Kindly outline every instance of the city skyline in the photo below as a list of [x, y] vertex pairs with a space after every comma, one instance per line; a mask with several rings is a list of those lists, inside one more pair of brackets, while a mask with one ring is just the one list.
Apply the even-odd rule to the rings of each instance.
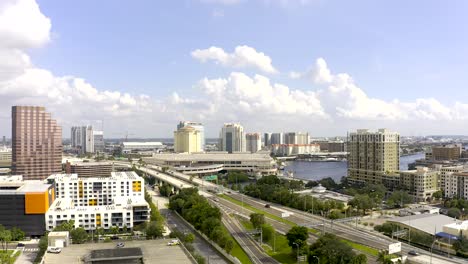
[[[39, 105], [47, 107], [66, 132], [74, 125], [103, 122], [106, 135], [117, 138], [128, 131], [141, 138], [170, 137], [175, 123], [181, 120], [190, 120], [204, 123], [207, 138], [215, 138], [224, 122], [240, 122], [248, 132], [307, 131], [313, 136], [339, 136], [356, 129], [386, 127], [408, 136], [439, 134], [466, 134], [464, 124], [468, 118], [468, 95], [459, 92], [468, 80], [463, 73], [468, 56], [463, 26], [467, 18], [460, 12], [467, 3], [455, 2], [443, 8], [437, 2], [407, 3], [405, 10], [399, 10], [398, 4], [377, 5], [368, 3], [344, 4], [349, 14], [342, 13], [333, 1], [188, 1], [165, 3], [147, 1], [137, 5], [125, 4], [113, 7], [110, 23], [106, 2], [53, 3], [46, 0], [12, 0], [0, 4], [0, 45], [0, 134], [11, 138], [10, 109], [12, 105]], [[89, 21], [75, 24], [82, 12], [89, 12]], [[135, 21], [127, 20], [123, 14], [128, 11], [139, 16]], [[176, 17], [186, 17], [186, 22], [180, 21]], [[245, 21], [236, 19], [242, 13]], [[414, 13], [422, 15], [416, 18], [412, 17]]]

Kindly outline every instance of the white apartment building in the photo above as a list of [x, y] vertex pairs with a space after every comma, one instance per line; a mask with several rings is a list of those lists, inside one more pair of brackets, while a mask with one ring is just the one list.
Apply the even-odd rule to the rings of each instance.
[[55, 193], [56, 199], [49, 209], [46, 214], [46, 229], [51, 230], [56, 226], [65, 221], [75, 220], [75, 227], [82, 227], [87, 230], [93, 230], [100, 227], [107, 229], [111, 228], [112, 226], [132, 228], [136, 225], [140, 224], [149, 220], [149, 215], [150, 209], [144, 197], [144, 180], [134, 172], [112, 172], [110, 177], [90, 177], [82, 178], [75, 174], [54, 174], [47, 178], [48, 182], [55, 185]]
[[271, 152], [276, 155], [281, 156], [289, 156], [293, 155], [310, 154], [320, 152], [320, 145], [318, 144], [273, 144], [275, 145], [271, 145]]
[[221, 130], [220, 135], [220, 141], [219, 143], [221, 151], [227, 151], [228, 153], [239, 152], [246, 152], [246, 145], [245, 138], [244, 129], [241, 124], [235, 123], [225, 123]]
[[458, 192], [456, 186], [457, 184], [453, 185], [455, 177], [451, 177], [453, 173], [459, 173], [464, 172], [465, 169], [463, 165], [452, 166], [448, 166], [436, 165], [434, 168], [440, 172], [440, 185], [442, 190], [443, 190], [445, 197], [456, 197]]
[[255, 153], [261, 150], [261, 135], [258, 133], [247, 133], [246, 136], [246, 151], [248, 152]]
[[445, 196], [445, 197], [452, 198], [461, 198], [468, 199], [468, 172], [450, 172], [445, 174], [444, 179], [444, 185], [445, 185], [443, 189]]

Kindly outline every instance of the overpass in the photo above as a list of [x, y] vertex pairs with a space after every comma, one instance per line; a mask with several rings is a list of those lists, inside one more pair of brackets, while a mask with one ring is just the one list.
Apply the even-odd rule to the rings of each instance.
[[[190, 188], [199, 187], [191, 184], [170, 175], [156, 170], [161, 170], [161, 168], [157, 166], [150, 166], [155, 168], [150, 169], [142, 166], [136, 168], [147, 174], [152, 176], [156, 179], [156, 183], [158, 184], [164, 183], [168, 184], [173, 187], [172, 192], [176, 193], [180, 190], [186, 188]], [[131, 169], [133, 164], [125, 162], [116, 162], [113, 164], [120, 166], [126, 167]], [[199, 190], [199, 194], [205, 197], [211, 197], [213, 196], [209, 193], [203, 190]], [[138, 166], [137, 164], [134, 165]]]

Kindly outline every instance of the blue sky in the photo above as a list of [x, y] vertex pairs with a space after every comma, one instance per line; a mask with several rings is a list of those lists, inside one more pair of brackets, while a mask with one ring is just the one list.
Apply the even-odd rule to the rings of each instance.
[[[95, 106], [88, 112], [65, 115], [61, 113], [66, 104], [48, 93], [35, 96], [29, 101], [42, 103], [57, 113], [65, 128], [75, 123], [84, 123], [96, 119], [106, 119], [112, 132], [122, 130], [121, 126], [138, 132], [139, 136], [169, 136], [179, 119], [196, 119], [207, 124], [208, 136], [216, 136], [223, 121], [239, 121], [245, 123], [248, 131], [308, 130], [314, 135], [344, 135], [348, 130], [366, 126], [373, 128], [387, 126], [404, 134], [463, 133], [464, 110], [468, 109], [468, 93], [464, 89], [468, 80], [468, 31], [467, 1], [412, 1], [228, 0], [133, 1], [93, 0], [66, 1], [36, 0], [41, 15], [51, 20], [51, 28], [43, 28], [48, 37], [39, 44], [18, 46], [29, 57], [34, 67], [47, 70], [56, 78], [67, 76], [83, 79], [99, 93], [106, 91], [127, 93], [134, 99], [143, 94], [149, 96], [148, 105], [134, 107], [118, 105], [109, 113]], [[192, 55], [193, 50], [203, 50], [215, 46], [230, 54], [239, 46], [247, 46], [269, 57], [272, 65], [279, 73], [266, 73], [251, 65], [244, 66], [222, 65], [214, 59], [203, 62]], [[267, 78], [273, 87], [275, 83], [287, 86], [291, 92], [296, 91], [307, 93], [308, 99], [301, 101], [302, 94], [291, 95], [293, 100], [276, 102], [278, 98], [263, 102], [260, 95], [254, 99], [250, 93], [261, 86], [242, 86], [250, 90], [239, 93], [235, 76], [229, 79], [233, 72], [239, 72], [253, 79], [259, 74]], [[323, 58], [334, 77], [325, 83], [310, 80], [319, 58]], [[215, 97], [207, 93], [207, 85], [217, 79], [226, 79], [225, 96]], [[220, 115], [223, 103], [213, 107], [212, 103], [222, 97], [239, 102], [223, 109], [235, 114]], [[339, 82], [338, 73], [345, 73], [353, 78], [352, 82], [346, 81], [339, 94], [332, 88]], [[307, 106], [317, 104], [309, 110], [292, 112], [286, 109], [288, 103]], [[29, 102], [26, 96], [11, 95], [7, 102], [11, 104]], [[152, 121], [144, 126], [134, 120], [136, 116], [141, 117], [145, 112]], [[89, 103], [85, 100], [70, 99], [73, 106], [86, 108]], [[257, 111], [270, 116], [267, 106], [272, 105], [278, 103], [270, 118], [262, 119]], [[291, 79], [291, 71], [305, 73], [309, 69], [312, 73]], [[34, 0], [7, 0], [14, 2], [28, 2], [34, 6]], [[73, 96], [79, 88], [71, 86], [69, 97]], [[179, 99], [167, 105], [176, 92]], [[126, 124], [115, 122], [115, 118], [122, 116], [129, 119], [119, 119]], [[338, 98], [344, 101], [353, 98], [350, 102], [335, 103]], [[357, 104], [371, 105], [365, 110]], [[199, 82], [205, 78], [209, 81], [203, 85]], [[421, 125], [414, 124], [422, 119], [425, 123]], [[441, 128], [438, 123], [442, 122], [448, 126]], [[389, 115], [387, 111], [400, 113]]]
[[[463, 11], [468, 7], [466, 1], [453, 1], [451, 6], [437, 1], [312, 1], [305, 5], [291, 3], [286, 7], [279, 4], [268, 5], [261, 1], [245, 1], [230, 5], [201, 3], [197, 1], [136, 1], [119, 1], [119, 5], [113, 0], [61, 1], [39, 0], [42, 12], [52, 19], [53, 42], [32, 56], [37, 65], [48, 68], [61, 75], [72, 74], [83, 77], [97, 87], [146, 93], [157, 96], [176, 90], [190, 93], [192, 85], [203, 75], [215, 77], [230, 69], [220, 69], [213, 65], [201, 65], [190, 57], [192, 49], [216, 46], [231, 50], [238, 45], [248, 45], [269, 55], [277, 67], [285, 71], [306, 68], [318, 57], [323, 57], [338, 72], [349, 72], [368, 94], [385, 99], [413, 99], [423, 95], [435, 97], [448, 103], [453, 101], [453, 93], [468, 100], [468, 93], [462, 94], [457, 93], [465, 86], [468, 76], [464, 73], [468, 65], [467, 16]], [[213, 12], [222, 12], [224, 17], [214, 17]], [[307, 86], [301, 82], [297, 86]]]

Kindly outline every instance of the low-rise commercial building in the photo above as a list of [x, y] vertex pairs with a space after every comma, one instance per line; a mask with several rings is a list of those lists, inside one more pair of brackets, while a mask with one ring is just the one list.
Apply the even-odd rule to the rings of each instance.
[[40, 236], [44, 234], [45, 230], [45, 215], [48, 210], [50, 205], [54, 203], [55, 197], [54, 186], [38, 180], [23, 180], [23, 176], [2, 176], [0, 179], [0, 224], [9, 229], [16, 227], [24, 231], [27, 236]]
[[126, 154], [146, 152], [158, 152], [165, 147], [161, 142], [123, 142], [121, 148], [122, 146], [122, 153]]
[[459, 160], [461, 156], [462, 151], [462, 147], [461, 144], [449, 144], [451, 145], [433, 146], [432, 149], [432, 153], [430, 156], [431, 159], [437, 161], [441, 161], [448, 160], [446, 161], [455, 160]]
[[256, 174], [269, 174], [276, 173], [277, 170], [275, 161], [270, 157], [268, 153], [238, 153], [216, 152], [210, 152], [208, 153], [194, 153], [190, 154], [184, 153], [176, 154], [172, 153], [154, 154], [153, 157], [143, 158], [143, 160], [149, 164], [172, 167], [178, 169], [184, 170], [184, 173], [191, 174], [196, 174], [201, 166], [203, 169], [203, 173], [216, 172], [223, 170], [236, 170], [250, 172]]
[[11, 167], [12, 159], [12, 149], [4, 147], [0, 148], [0, 168], [5, 167]]
[[68, 174], [78, 174], [79, 177], [110, 177], [113, 170], [113, 163], [109, 162], [75, 162], [71, 163], [67, 161], [65, 165], [65, 172]]
[[57, 198], [46, 214], [47, 230], [51, 230], [65, 221], [75, 220], [75, 227], [82, 227], [87, 230], [93, 230], [100, 227], [108, 229], [114, 226], [121, 228], [125, 227], [130, 228], [149, 220], [149, 215], [150, 209], [144, 197], [144, 180], [134, 172], [112, 172], [110, 177], [80, 177], [76, 174], [58, 174], [52, 175], [47, 179], [49, 183], [54, 184]]
[[310, 154], [320, 152], [320, 145], [318, 144], [273, 144], [275, 145], [271, 145], [271, 152], [276, 155], [281, 156], [289, 156], [293, 155]]

